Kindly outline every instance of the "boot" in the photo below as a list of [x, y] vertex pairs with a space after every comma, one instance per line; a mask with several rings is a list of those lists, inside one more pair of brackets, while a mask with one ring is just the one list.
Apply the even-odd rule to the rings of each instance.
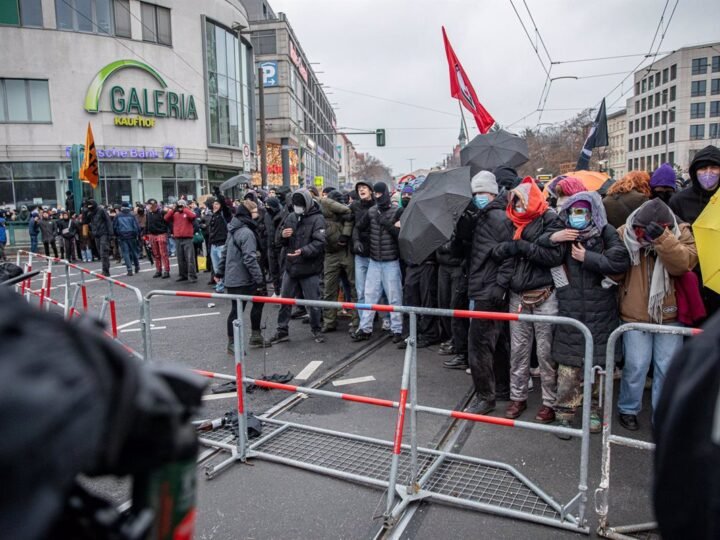
[[253, 330], [250, 337], [249, 341], [249, 345], [251, 348], [270, 347], [272, 346], [272, 343], [264, 338], [259, 330], [257, 331]]
[[227, 348], [227, 352], [230, 354], [234, 354], [234, 342], [233, 338], [229, 338], [228, 341]]

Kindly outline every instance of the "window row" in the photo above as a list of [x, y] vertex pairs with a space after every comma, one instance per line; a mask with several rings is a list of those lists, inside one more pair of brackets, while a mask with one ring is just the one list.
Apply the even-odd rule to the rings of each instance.
[[668, 124], [668, 115], [670, 124], [671, 123], [675, 122], [675, 108], [673, 107], [668, 110], [659, 111], [653, 114], [632, 120], [628, 124], [629, 132], [630, 134], [662, 125]]
[[635, 95], [638, 95], [647, 91], [658, 87], [662, 84], [666, 84], [671, 80], [675, 80], [677, 77], [677, 64], [674, 64], [668, 68], [664, 68], [662, 71], [658, 70], [655, 74], [635, 83]]
[[[693, 59], [691, 65], [691, 75], [697, 75], [706, 74], [708, 70], [709, 64], [707, 57], [702, 57]], [[720, 56], [713, 56], [711, 60], [711, 68], [713, 73], [720, 72]]]
[[675, 152], [668, 152], [666, 161], [666, 154], [664, 153], [647, 156], [643, 156], [638, 158], [629, 159], [627, 165], [629, 170], [646, 170], [651, 172], [658, 168], [663, 163], [675, 164]]
[[0, 25], [5, 25], [35, 27], [42, 27], [43, 23], [42, 16], [42, 0], [2, 0], [0, 3]]
[[669, 95], [669, 101], [671, 102], [676, 100], [676, 86], [673, 86], [668, 89], [665, 89], [661, 92], [657, 92], [641, 99], [638, 99], [635, 103], [635, 114], [638, 114], [647, 110], [667, 104]]
[[[706, 105], [705, 101], [700, 103], [692, 103], [690, 111], [690, 118], [692, 119], [705, 118], [706, 110]], [[711, 101], [709, 109], [709, 115], [712, 119], [712, 117], [720, 117], [720, 101]]]
[[675, 142], [675, 128], [669, 129], [629, 139], [628, 144], [628, 152], [637, 151], [647, 148], [656, 147], [661, 145], [670, 144]]
[[[699, 80], [691, 82], [691, 97], [698, 97], [705, 96], [707, 91], [707, 80]], [[710, 82], [710, 91], [711, 95], [720, 95], [720, 79], [712, 79]]]

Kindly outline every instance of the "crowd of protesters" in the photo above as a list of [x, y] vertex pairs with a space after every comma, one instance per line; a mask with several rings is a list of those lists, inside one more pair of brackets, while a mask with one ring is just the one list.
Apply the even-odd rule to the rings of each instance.
[[[696, 154], [689, 169], [689, 184], [683, 187], [673, 168], [665, 163], [652, 173], [631, 171], [602, 194], [587, 190], [579, 179], [566, 175], [549, 186], [549, 199], [534, 178], [521, 179], [508, 167], [479, 172], [471, 178], [472, 201], [461, 217], [452, 238], [420, 264], [405, 261], [399, 247], [400, 217], [410, 203], [415, 187], [406, 184], [393, 193], [385, 182], [358, 181], [352, 191], [276, 188], [248, 191], [241, 200], [231, 201], [217, 190], [200, 205], [182, 198], [170, 206], [151, 199], [144, 204], [105, 209], [92, 200], [85, 201], [81, 213], [33, 210], [27, 217], [33, 252], [42, 246], [46, 255], [86, 261], [100, 259], [107, 275], [111, 256], [124, 261], [129, 276], [139, 271], [140, 258], [147, 257], [156, 270], [153, 278], [170, 278], [170, 256], [177, 256], [177, 281], [198, 282], [198, 258], [204, 254], [209, 283], [217, 293], [282, 296], [289, 298], [460, 309], [565, 316], [582, 321], [594, 336], [594, 364], [602, 365], [609, 334], [624, 321], [678, 326], [698, 324], [718, 310], [720, 295], [703, 286], [692, 226], [718, 188], [720, 176], [720, 150], [710, 145]], [[472, 377], [477, 395], [468, 410], [485, 415], [495, 409], [498, 401], [509, 401], [504, 416], [515, 419], [524, 413], [534, 377], [539, 377], [542, 403], [534, 418], [540, 422], [570, 426], [582, 401], [584, 341], [579, 331], [549, 324], [423, 316], [418, 317], [417, 348], [436, 346], [446, 368], [466, 370]], [[652, 404], [654, 409], [672, 356], [683, 345], [681, 335], [626, 332], [615, 356], [622, 367], [618, 409], [621, 426], [636, 431], [646, 378], [652, 372]], [[292, 310], [290, 305], [281, 305], [274, 335], [266, 337], [261, 334], [262, 303], [254, 303], [251, 310], [251, 347], [267, 347], [290, 340], [289, 323], [292, 318], [304, 318], [316, 343], [325, 342], [325, 334], [339, 330], [338, 316], [348, 316], [350, 340], [363, 341], [387, 331], [400, 349], [406, 347], [407, 327], [402, 314], [313, 308]], [[227, 321], [228, 351], [233, 351], [232, 322], [238, 315], [235, 302]], [[592, 403], [591, 432], [602, 430], [596, 399]]]

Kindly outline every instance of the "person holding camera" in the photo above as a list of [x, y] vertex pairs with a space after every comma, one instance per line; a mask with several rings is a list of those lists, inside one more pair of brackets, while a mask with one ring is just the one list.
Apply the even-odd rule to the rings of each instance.
[[193, 243], [195, 214], [192, 210], [188, 208], [186, 199], [180, 199], [173, 208], [170, 209], [164, 217], [165, 221], [172, 225], [172, 230], [176, 243], [179, 276], [176, 281], [189, 281], [193, 283], [197, 282], [195, 251]]
[[[237, 209], [227, 228], [226, 243], [215, 271], [214, 279], [218, 283], [224, 283], [225, 293], [230, 294], [255, 295], [267, 296], [265, 281], [259, 262], [258, 251], [257, 226], [255, 221], [258, 215], [257, 204], [246, 199]], [[261, 331], [261, 322], [264, 303], [253, 303], [250, 315], [251, 323], [251, 335], [249, 343], [250, 347], [268, 347], [272, 344], [263, 338]], [[234, 300], [227, 320], [228, 352], [234, 353], [233, 328], [233, 321], [238, 317], [237, 302]], [[246, 302], [242, 302], [242, 311], [244, 312]]]

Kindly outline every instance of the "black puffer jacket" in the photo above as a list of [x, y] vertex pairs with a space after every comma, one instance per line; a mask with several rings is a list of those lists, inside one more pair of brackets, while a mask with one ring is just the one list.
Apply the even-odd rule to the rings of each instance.
[[113, 224], [111, 219], [106, 210], [97, 206], [95, 206], [93, 210], [88, 211], [87, 217], [88, 217], [91, 233], [96, 238], [103, 236], [113, 237]]
[[513, 258], [502, 261], [496, 261], [492, 256], [494, 248], [504, 242], [512, 240], [513, 231], [512, 224], [505, 214], [506, 200], [505, 195], [501, 195], [492, 201], [483, 209], [465, 213], [458, 224], [458, 235], [465, 245], [469, 245], [470, 251], [468, 262], [468, 297], [485, 305], [494, 304], [490, 297], [491, 289], [495, 287], [508, 288], [511, 280], [514, 266]]
[[[352, 233], [352, 250], [354, 254], [368, 257], [370, 252], [370, 231], [369, 226], [361, 230], [357, 225], [365, 219], [369, 209], [375, 206], [373, 199], [366, 201], [360, 199], [353, 202], [350, 206], [354, 216], [355, 226]], [[355, 248], [362, 245], [362, 253]]]
[[[307, 277], [321, 272], [322, 268], [325, 250], [325, 220], [318, 205], [307, 190], [301, 189], [295, 193], [302, 193], [306, 203], [306, 212], [302, 215], [290, 213], [283, 224], [283, 228], [292, 228], [294, 232], [289, 238], [280, 237], [285, 250], [285, 268], [291, 278]], [[297, 250], [301, 248], [301, 255], [292, 257], [286, 255]]]
[[399, 248], [398, 243], [399, 229], [393, 225], [398, 220], [399, 209], [389, 205], [379, 206], [375, 205], [368, 210], [367, 214], [361, 217], [360, 223], [356, 223], [356, 228], [360, 228], [361, 231], [369, 231], [369, 255], [373, 260], [383, 262], [399, 260]]
[[[567, 249], [563, 266], [569, 282], [568, 286], [556, 290], [559, 303], [559, 315], [575, 319], [585, 324], [592, 334], [594, 343], [594, 365], [604, 365], [605, 361], [607, 338], [620, 323], [617, 299], [617, 287], [603, 288], [602, 282], [605, 277], [624, 274], [630, 265], [628, 253], [615, 228], [608, 224], [604, 228], [600, 236], [588, 239], [583, 245], [586, 250], [585, 261], [581, 263], [571, 257], [571, 249]], [[582, 367], [584, 359], [584, 340], [582, 334], [576, 329], [566, 326], [554, 333], [552, 352], [554, 361], [564, 365]], [[554, 244], [546, 237], [539, 242], [550, 247]]]
[[[520, 242], [525, 242], [524, 247], [526, 251], [517, 255], [514, 259], [515, 263], [509, 287], [514, 293], [521, 293], [527, 291], [542, 289], [553, 285], [553, 280], [550, 269], [560, 265], [564, 261], [565, 245], [540, 245], [539, 241], [544, 237], [548, 237], [555, 232], [564, 229], [564, 225], [554, 210], [548, 210], [542, 215], [526, 226], [522, 233]], [[497, 257], [497, 247], [494, 251], [494, 257]], [[503, 255], [498, 259], [503, 260]]]
[[165, 234], [169, 232], [169, 227], [167, 223], [164, 219], [164, 213], [162, 209], [158, 208], [155, 212], [148, 210], [146, 214], [146, 227], [143, 233], [154, 235]]
[[712, 191], [708, 191], [702, 188], [697, 179], [697, 175], [698, 165], [702, 163], [712, 163], [716, 165], [720, 165], [720, 149], [714, 146], [710, 145], [697, 152], [689, 168], [689, 172], [691, 179], [691, 185], [674, 195], [670, 201], [670, 207], [676, 215], [680, 217], [682, 221], [692, 225], [702, 212], [712, 196], [718, 191], [718, 186]]
[[435, 258], [438, 264], [446, 266], [458, 267], [463, 265], [465, 262], [465, 255], [462, 248], [462, 244], [453, 238], [435, 251]]

